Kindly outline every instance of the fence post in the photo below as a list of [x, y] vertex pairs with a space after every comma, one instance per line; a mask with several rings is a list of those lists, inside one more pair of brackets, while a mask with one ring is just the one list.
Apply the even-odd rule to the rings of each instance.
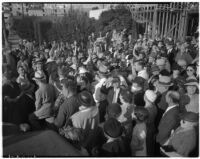
[[152, 35], [155, 39], [155, 35], [157, 24], [157, 13], [158, 15], [157, 8], [157, 4], [154, 9], [153, 15], [154, 13], [153, 18], [153, 26], [152, 31]]

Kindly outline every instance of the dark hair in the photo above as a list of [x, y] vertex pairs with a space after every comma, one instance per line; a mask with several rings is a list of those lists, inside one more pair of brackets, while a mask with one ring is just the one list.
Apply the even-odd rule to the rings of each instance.
[[87, 85], [89, 82], [89, 81], [87, 77], [83, 76], [82, 75], [81, 80], [83, 80]]
[[188, 67], [192, 67], [194, 71], [196, 71], [196, 67], [195, 64], [191, 64], [187, 65], [187, 66], [186, 70]]
[[130, 91], [127, 89], [122, 89], [120, 94], [121, 94], [122, 97], [124, 101], [128, 103], [132, 103], [132, 96], [133, 96], [131, 92], [132, 91]]
[[69, 91], [74, 94], [76, 94], [77, 90], [77, 86], [75, 82], [70, 80], [68, 81], [64, 81], [63, 83], [63, 87], [64, 87]]
[[145, 65], [144, 61], [140, 60], [135, 62], [139, 63], [137, 64], [140, 65], [143, 69]]
[[149, 113], [147, 109], [141, 106], [137, 106], [135, 109], [135, 115], [138, 121], [143, 122], [147, 120], [149, 116]]

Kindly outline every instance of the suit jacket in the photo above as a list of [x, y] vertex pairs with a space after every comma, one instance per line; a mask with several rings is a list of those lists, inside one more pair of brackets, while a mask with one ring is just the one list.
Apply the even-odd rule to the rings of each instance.
[[168, 52], [168, 59], [171, 66], [172, 66], [172, 65], [175, 61], [175, 56], [176, 58], [177, 51], [173, 48], [170, 52], [169, 54]]
[[42, 119], [52, 116], [53, 111], [52, 110], [54, 104], [55, 98], [56, 100], [56, 95], [54, 86], [53, 86], [49, 84], [48, 84], [44, 86], [43, 87], [38, 89], [35, 93], [36, 101], [35, 100], [35, 105], [36, 109], [35, 114], [39, 119]]
[[180, 122], [179, 113], [179, 106], [177, 106], [173, 108], [166, 112], [161, 119], [161, 120], [158, 127], [158, 133], [156, 137], [156, 141], [161, 145], [163, 145], [170, 136], [171, 134], [171, 130], [175, 129], [179, 126]]

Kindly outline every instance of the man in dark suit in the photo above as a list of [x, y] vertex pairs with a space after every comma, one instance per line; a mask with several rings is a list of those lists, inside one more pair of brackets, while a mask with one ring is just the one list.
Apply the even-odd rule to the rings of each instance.
[[168, 103], [168, 107], [165, 111], [162, 117], [158, 127], [158, 133], [156, 137], [156, 140], [159, 145], [164, 145], [167, 140], [170, 136], [171, 135], [171, 131], [176, 129], [179, 125], [180, 121], [179, 116], [179, 104], [180, 97], [179, 93], [175, 91], [169, 91], [166, 96], [166, 102]]
[[167, 57], [171, 66], [173, 66], [171, 65], [175, 63], [175, 59], [177, 52], [173, 46], [173, 42], [171, 41], [170, 41], [166, 43], [167, 51]]
[[112, 81], [112, 87], [109, 89], [107, 97], [107, 100], [109, 104], [116, 103], [120, 102], [119, 101], [120, 87], [120, 79], [118, 77], [114, 77]]

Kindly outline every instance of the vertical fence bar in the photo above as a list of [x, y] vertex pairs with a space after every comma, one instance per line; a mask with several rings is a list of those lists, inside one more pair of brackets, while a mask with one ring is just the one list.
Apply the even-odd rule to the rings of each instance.
[[[172, 14], [170, 9], [173, 9], [173, 3], [170, 3], [169, 16], [169, 21], [168, 30], [171, 30], [169, 29], [173, 27], [171, 20], [172, 22]], [[170, 32], [169, 33], [170, 38], [172, 36], [173, 38], [173, 36], [172, 32], [173, 34], [173, 30]]]
[[160, 37], [161, 35], [161, 26], [162, 28], [161, 23], [161, 13], [160, 9], [157, 11], [158, 15], [158, 30]]
[[164, 35], [166, 36], [168, 35], [166, 35], [168, 30], [167, 31], [168, 27], [168, 22], [169, 18], [168, 20], [169, 14], [168, 5], [165, 6], [167, 6], [166, 10], [165, 14], [166, 12], [165, 16], [166, 20], [165, 21], [165, 28]]
[[[163, 8], [161, 12], [162, 12], [162, 30], [161, 31], [162, 33], [161, 34], [163, 38], [164, 34], [164, 28], [165, 16]], [[163, 6], [165, 6], [164, 4]]]

